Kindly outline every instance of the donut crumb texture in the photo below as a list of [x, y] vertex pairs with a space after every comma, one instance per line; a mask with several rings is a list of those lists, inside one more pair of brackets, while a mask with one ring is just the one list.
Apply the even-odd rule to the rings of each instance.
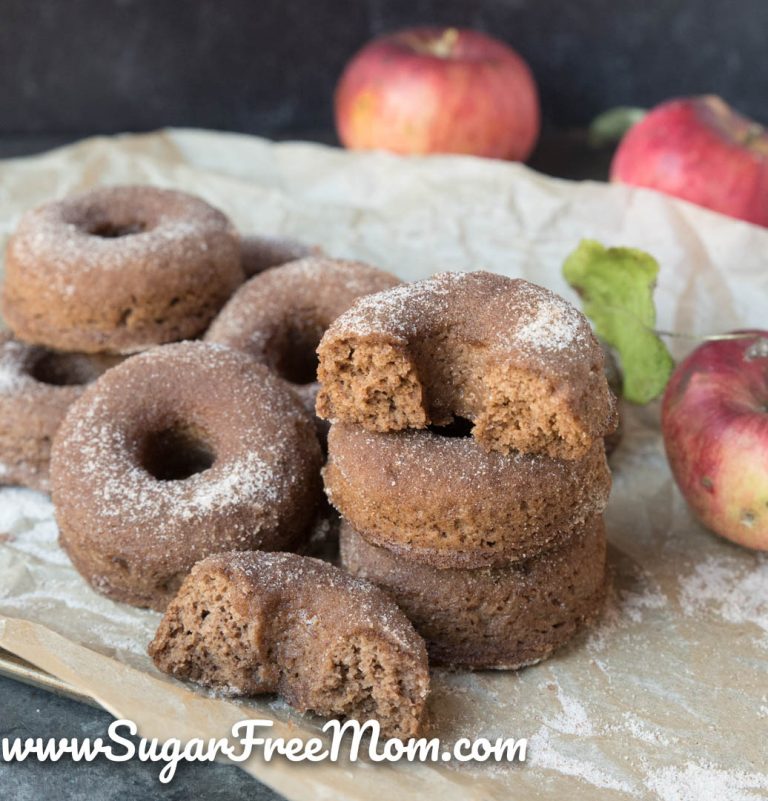
[[334, 717], [379, 721], [384, 736], [407, 738], [416, 735], [421, 728], [429, 685], [425, 645], [392, 600], [374, 586], [318, 560], [297, 555], [252, 552], [221, 554], [198, 563], [169, 607], [148, 650], [158, 669], [232, 695], [252, 695], [277, 692], [296, 709]]

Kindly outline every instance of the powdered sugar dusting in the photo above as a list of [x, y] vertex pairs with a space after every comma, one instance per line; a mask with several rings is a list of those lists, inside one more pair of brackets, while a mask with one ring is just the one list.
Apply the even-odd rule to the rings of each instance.
[[[179, 257], [207, 253], [210, 246], [207, 236], [229, 231], [229, 223], [224, 215], [198, 198], [184, 193], [141, 186], [101, 187], [60, 201], [51, 202], [29, 211], [22, 218], [13, 239], [13, 249], [27, 263], [44, 263], [53, 278], [55, 273], [77, 268], [80, 273], [92, 268], [103, 270], [120, 269], [128, 262], [142, 261], [163, 250], [173, 248]], [[114, 218], [142, 222], [142, 228], [129, 236], [106, 237], [90, 234], [90, 226], [107, 223]]]
[[[297, 611], [304, 624], [311, 627], [321, 623], [335, 627], [347, 626], [352, 634], [369, 628], [390, 639], [406, 652], [426, 655], [423, 642], [403, 613], [391, 598], [369, 581], [355, 577], [321, 560], [290, 553], [240, 552], [211, 557], [210, 563], [234, 570], [261, 590], [284, 595], [287, 603], [295, 592], [301, 598], [308, 598], [307, 589], [311, 588], [310, 596], [323, 595], [325, 609], [335, 606], [339, 613], [331, 620], [318, 618], [319, 608], [302, 607]], [[329, 594], [336, 596], [336, 602], [329, 604]]]
[[[65, 423], [54, 451], [54, 491], [61, 522], [76, 521], [77, 540], [93, 540], [87, 547], [112, 553], [125, 551], [145, 565], [190, 559], [192, 553], [209, 553], [228, 548], [273, 547], [290, 543], [301, 531], [302, 521], [311, 522], [320, 456], [312, 419], [285, 384], [247, 356], [222, 345], [194, 342], [159, 347], [130, 359], [107, 374], [89, 390]], [[196, 425], [210, 437], [213, 464], [180, 480], [160, 480], [152, 474], [144, 459], [147, 437], [174, 425]], [[190, 418], [176, 418], [182, 408]]]
[[584, 318], [576, 308], [562, 299], [553, 296], [548, 298], [546, 302], [531, 300], [532, 313], [523, 318], [514, 332], [514, 340], [519, 345], [541, 350], [563, 351], [576, 345], [584, 335]]
[[690, 761], [683, 766], [673, 766], [651, 769], [646, 782], [648, 788], [655, 793], [661, 801], [702, 801], [702, 799], [716, 799], [720, 801], [762, 801], [768, 792], [768, 775], [761, 773], [722, 769], [710, 763], [700, 764]]
[[467, 282], [470, 273], [442, 273], [428, 280], [404, 284], [363, 298], [355, 303], [353, 307], [336, 321], [332, 328], [336, 331], [364, 336], [384, 330], [402, 335], [415, 334], [419, 323], [448, 313], [448, 302], [456, 289]]
[[457, 339], [483, 343], [500, 355], [518, 354], [561, 362], [567, 357], [571, 361], [583, 360], [591, 365], [596, 344], [587, 320], [574, 306], [548, 290], [523, 280], [479, 271], [462, 273], [440, 273], [429, 279], [396, 287], [362, 299], [336, 321], [330, 330], [331, 335], [365, 337], [377, 334], [403, 341], [430, 336], [439, 331], [451, 330]]
[[40, 349], [14, 339], [8, 334], [0, 334], [0, 395], [14, 395], [35, 384], [28, 371], [33, 358]]
[[359, 298], [398, 284], [399, 278], [364, 263], [319, 257], [307, 257], [260, 273], [241, 286], [230, 299], [214, 321], [205, 336], [206, 341], [224, 343], [247, 351], [262, 363], [275, 365], [285, 361], [284, 354], [277, 351], [281, 348], [303, 344], [308, 351], [315, 351], [318, 341], [297, 342], [296, 331], [304, 325], [311, 330], [314, 326], [321, 333]]
[[754, 554], [755, 569], [745, 570], [743, 560], [721, 556], [710, 556], [695, 566], [692, 572], [680, 580], [680, 604], [685, 614], [699, 616], [703, 613], [715, 613], [728, 622], [737, 624], [751, 623], [762, 630], [766, 644], [768, 645], [768, 555]]

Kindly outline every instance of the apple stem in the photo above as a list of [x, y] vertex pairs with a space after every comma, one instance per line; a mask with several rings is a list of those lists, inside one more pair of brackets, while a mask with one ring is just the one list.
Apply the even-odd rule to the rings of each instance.
[[450, 58], [452, 55], [459, 36], [459, 31], [455, 28], [446, 28], [443, 32], [440, 38], [434, 43], [433, 50], [434, 54], [441, 58]]
[[717, 334], [694, 334], [670, 331], [644, 326], [659, 336], [697, 341], [721, 341], [754, 338], [755, 334], [748, 332], [725, 333]]
[[454, 55], [454, 50], [459, 38], [459, 29], [453, 28], [445, 28], [437, 39], [425, 39], [410, 35], [402, 40], [415, 51], [433, 56], [437, 58], [448, 59]]
[[758, 140], [764, 135], [765, 131], [764, 127], [758, 123], [752, 123], [749, 127], [742, 138], [742, 144], [748, 147]]
[[[648, 331], [658, 336], [693, 341], [721, 341], [747, 339], [756, 337], [754, 332], [741, 332], [710, 334], [695, 334], [661, 329], [648, 325], [641, 319], [624, 308], [613, 306], [609, 304], [600, 304], [600, 308], [618, 313], [625, 317], [630, 317]], [[758, 356], [768, 356], [768, 338], [760, 337], [750, 349], [760, 346], [761, 351], [753, 353], [752, 359]]]

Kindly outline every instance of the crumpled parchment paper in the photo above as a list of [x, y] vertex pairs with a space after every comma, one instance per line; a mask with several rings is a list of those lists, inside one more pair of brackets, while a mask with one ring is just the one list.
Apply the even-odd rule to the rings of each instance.
[[[253, 759], [244, 767], [290, 798], [358, 799], [380, 797], [624, 799], [755, 799], [768, 797], [768, 558], [715, 539], [692, 519], [670, 477], [659, 431], [657, 405], [629, 410], [625, 438], [613, 460], [614, 488], [607, 516], [614, 586], [603, 621], [548, 661], [518, 672], [434, 673], [430, 710], [435, 734], [450, 742], [460, 737], [528, 737], [528, 762], [514, 765], [302, 765]], [[330, 254], [364, 259], [412, 280], [445, 269], [487, 269], [530, 279], [569, 296], [559, 271], [564, 258], [583, 236], [651, 251], [663, 265], [657, 295], [661, 327], [694, 334], [768, 323], [768, 232], [644, 190], [549, 179], [518, 165], [456, 157], [406, 159], [384, 154], [354, 154], [303, 143], [276, 144], [244, 136], [181, 130], [148, 135], [93, 139], [41, 156], [0, 163], [0, 238], [5, 239], [26, 207], [100, 183], [144, 182], [196, 192], [228, 213], [242, 231], [292, 236], [323, 246]], [[102, 599], [86, 587], [57, 546], [50, 501], [36, 493], [7, 487], [0, 494], [0, 645], [89, 693], [117, 716], [134, 719], [147, 737], [222, 737], [236, 719], [265, 716], [277, 721], [275, 735], [316, 733], [318, 722], [298, 715], [276, 700], [236, 702], [213, 697], [158, 674], [144, 653], [159, 616]], [[678, 355], [692, 345], [683, 340], [672, 343]]]

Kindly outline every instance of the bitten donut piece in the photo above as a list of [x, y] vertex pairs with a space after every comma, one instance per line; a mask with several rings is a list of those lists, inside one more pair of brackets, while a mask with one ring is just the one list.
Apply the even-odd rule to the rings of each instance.
[[328, 435], [328, 459], [323, 473], [327, 497], [336, 508], [368, 541], [385, 546], [411, 560], [442, 567], [478, 567], [503, 564], [528, 557], [564, 537], [590, 517], [605, 510], [612, 482], [602, 441], [596, 441], [582, 459], [573, 461], [527, 454], [488, 452], [471, 436], [450, 436], [427, 429], [384, 434], [367, 431], [359, 425], [333, 424]]
[[68, 351], [130, 353], [158, 344], [198, 336], [243, 279], [238, 234], [224, 215], [200, 199], [184, 193], [145, 186], [120, 186], [96, 189], [59, 201], [48, 203], [26, 213], [8, 242], [1, 308], [6, 321], [19, 339]]
[[527, 560], [496, 569], [437, 569], [400, 558], [389, 550], [370, 544], [347, 524], [341, 524], [341, 557], [344, 568], [354, 575], [370, 580], [391, 594], [426, 641], [432, 662], [456, 667], [514, 669], [535, 663], [547, 657], [599, 614], [605, 597], [605, 562], [606, 544], [602, 519], [595, 515], [556, 547]]
[[323, 255], [322, 249], [318, 246], [310, 246], [296, 239], [253, 235], [242, 235], [241, 240], [241, 251], [242, 269], [247, 279], [266, 270], [293, 261], [308, 257], [319, 257]]
[[114, 599], [162, 610], [194, 563], [211, 554], [236, 549], [290, 550], [308, 537], [319, 497], [321, 455], [312, 418], [283, 381], [245, 354], [212, 343], [190, 342], [159, 347], [131, 358], [103, 375], [70, 407], [54, 442], [51, 465], [52, 497], [62, 545], [77, 569], [94, 588]]
[[241, 695], [277, 692], [301, 712], [310, 710], [322, 715], [360, 720], [378, 719], [384, 736], [406, 738], [417, 736], [424, 718], [429, 681], [426, 647], [397, 605], [383, 591], [324, 562], [288, 553], [224, 553], [197, 564], [168, 608], [148, 651], [158, 668], [173, 675]]
[[310, 257], [268, 270], [256, 276], [241, 286], [221, 311], [206, 334], [205, 339], [243, 350], [293, 384], [313, 413], [316, 395], [317, 347], [328, 326], [360, 297], [397, 285], [401, 282], [393, 275], [363, 263], [319, 257]]
[[3, 332], [0, 336], [0, 483], [23, 486], [43, 491], [49, 491], [49, 468], [51, 445], [55, 434], [69, 406], [82, 394], [84, 387], [111, 366], [119, 362], [119, 357], [95, 356], [57, 352], [19, 342]]
[[456, 416], [472, 420], [474, 436], [489, 450], [546, 453], [554, 458], [577, 459], [585, 455], [595, 441], [615, 429], [616, 405], [603, 373], [603, 353], [584, 315], [560, 297], [526, 281], [485, 272], [442, 273], [427, 280], [401, 286], [360, 300], [333, 323], [320, 342], [318, 375], [321, 385], [317, 403], [317, 415], [332, 422], [357, 423], [370, 430], [384, 432], [449, 424]]

